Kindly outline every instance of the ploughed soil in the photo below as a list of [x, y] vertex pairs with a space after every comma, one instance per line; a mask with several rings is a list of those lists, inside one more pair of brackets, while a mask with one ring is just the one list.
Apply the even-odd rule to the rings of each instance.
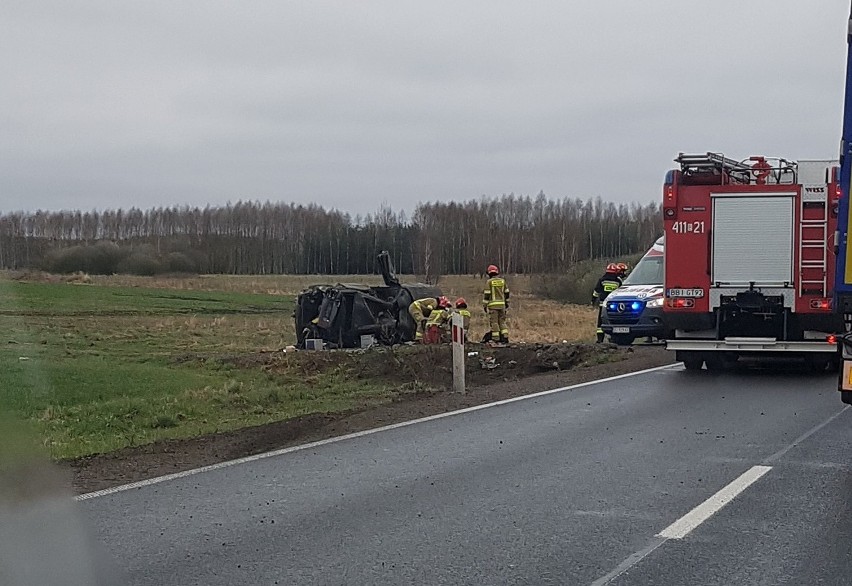
[[183, 440], [169, 440], [59, 463], [71, 474], [74, 488], [80, 494], [291, 446], [459, 409], [673, 363], [674, 356], [659, 346], [642, 345], [626, 348], [605, 344], [516, 344], [499, 348], [470, 344], [466, 348], [467, 391], [464, 395], [452, 392], [451, 351], [448, 346], [428, 346], [384, 348], [361, 351], [270, 353], [220, 357], [224, 361], [246, 368], [259, 368], [273, 372], [293, 367], [293, 360], [306, 369], [343, 368], [354, 377], [368, 378], [407, 387], [389, 402], [378, 405], [368, 405], [343, 412], [313, 414], [259, 426]]

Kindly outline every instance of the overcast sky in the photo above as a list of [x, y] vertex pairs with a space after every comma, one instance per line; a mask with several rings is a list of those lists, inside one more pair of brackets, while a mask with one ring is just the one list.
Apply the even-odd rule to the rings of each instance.
[[3, 0], [0, 15], [0, 211], [215, 204], [242, 199], [313, 202], [358, 214], [373, 211], [383, 202], [408, 211], [420, 200], [464, 200], [507, 193], [647, 202], [660, 198], [662, 177], [679, 151], [721, 151], [734, 158], [763, 154], [795, 158], [835, 158], [839, 149], [849, 0], [681, 0], [435, 1], [148, 1], [144, 2]]

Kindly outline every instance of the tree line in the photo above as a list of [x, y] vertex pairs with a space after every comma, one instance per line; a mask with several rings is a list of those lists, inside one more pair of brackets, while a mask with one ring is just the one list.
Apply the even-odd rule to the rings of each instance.
[[462, 202], [431, 202], [418, 204], [411, 216], [383, 205], [375, 214], [356, 216], [317, 205], [244, 201], [223, 206], [134, 208], [128, 210], [11, 212], [0, 214], [0, 267], [7, 269], [40, 268], [57, 271], [130, 272], [186, 271], [233, 274], [360, 274], [377, 272], [375, 257], [379, 250], [389, 250], [400, 273], [429, 275], [479, 273], [492, 262], [508, 273], [559, 273], [577, 261], [593, 258], [612, 258], [644, 251], [663, 232], [659, 204], [617, 204], [599, 199], [548, 199], [542, 192], [535, 197], [510, 195]]

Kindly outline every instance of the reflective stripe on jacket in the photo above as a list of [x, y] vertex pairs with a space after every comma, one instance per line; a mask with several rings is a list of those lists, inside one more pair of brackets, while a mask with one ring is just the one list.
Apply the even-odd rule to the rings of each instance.
[[598, 280], [593, 293], [593, 299], [594, 299], [600, 302], [604, 301], [608, 295], [617, 289], [622, 285], [622, 281], [616, 274], [606, 273]]
[[427, 322], [427, 326], [432, 325], [443, 326], [450, 318], [450, 312], [445, 309], [439, 309], [437, 310], [433, 310]]
[[429, 297], [431, 298], [424, 298], [414, 301], [411, 305], [416, 307], [425, 314], [430, 311], [434, 310], [437, 305], [437, 299]]
[[469, 329], [470, 325], [471, 317], [471, 312], [467, 309], [457, 309], [455, 312], [462, 316], [463, 320], [463, 326], [465, 330]]
[[483, 293], [483, 306], [487, 309], [505, 309], [509, 298], [509, 290], [503, 277], [493, 277], [487, 280], [485, 291]]

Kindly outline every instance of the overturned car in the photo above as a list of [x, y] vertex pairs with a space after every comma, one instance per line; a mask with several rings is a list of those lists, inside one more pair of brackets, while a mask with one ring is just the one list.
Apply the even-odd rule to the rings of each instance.
[[428, 297], [440, 297], [442, 293], [439, 288], [423, 283], [401, 284], [394, 271], [388, 251], [384, 251], [377, 257], [385, 285], [374, 287], [358, 284], [316, 285], [309, 287], [298, 294], [294, 315], [298, 348], [305, 348], [306, 340], [321, 339], [327, 348], [356, 348], [362, 345], [362, 336], [372, 335], [377, 343], [388, 345], [414, 341], [416, 332], [416, 325], [408, 310], [413, 301]]

